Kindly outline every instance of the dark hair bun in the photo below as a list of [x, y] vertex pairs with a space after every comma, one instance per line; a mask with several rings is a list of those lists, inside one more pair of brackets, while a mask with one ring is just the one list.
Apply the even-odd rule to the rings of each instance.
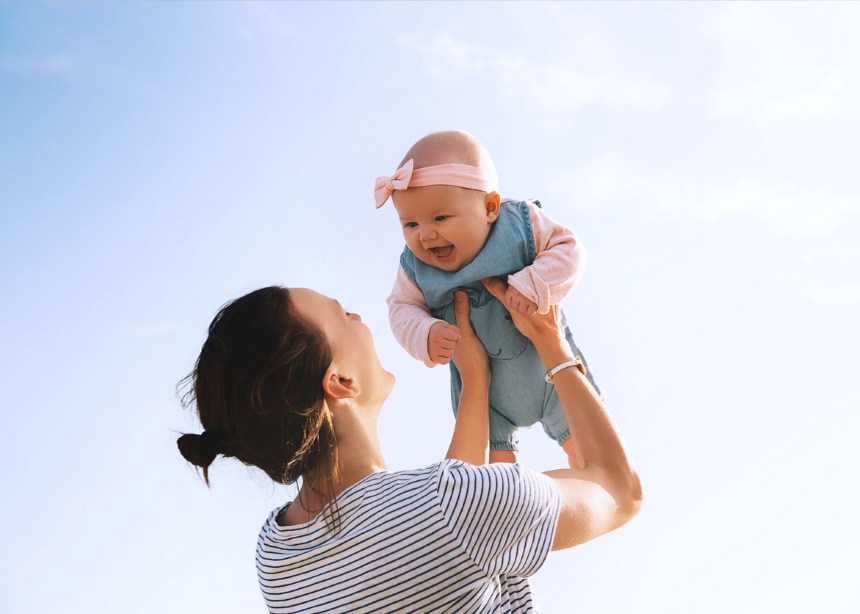
[[208, 468], [219, 454], [229, 455], [231, 445], [226, 436], [220, 429], [207, 429], [201, 434], [185, 434], [178, 438], [177, 445], [182, 456], [189, 462], [203, 469], [204, 477], [208, 485]]

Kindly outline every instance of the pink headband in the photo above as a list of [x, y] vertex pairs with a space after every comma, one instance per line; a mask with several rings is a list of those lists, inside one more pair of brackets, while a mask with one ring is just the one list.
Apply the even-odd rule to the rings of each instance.
[[448, 185], [477, 190], [484, 192], [493, 192], [498, 190], [498, 179], [495, 172], [486, 170], [479, 167], [461, 164], [447, 164], [427, 167], [419, 169], [413, 171], [413, 160], [410, 159], [390, 177], [377, 177], [375, 185], [376, 208], [381, 207], [388, 199], [395, 190], [405, 190], [410, 187], [420, 187], [434, 185]]

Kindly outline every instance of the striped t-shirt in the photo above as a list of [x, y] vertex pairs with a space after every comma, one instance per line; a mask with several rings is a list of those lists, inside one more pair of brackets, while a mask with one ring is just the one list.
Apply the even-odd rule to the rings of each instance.
[[336, 498], [341, 523], [335, 532], [328, 527], [323, 513], [307, 524], [282, 527], [275, 520], [282, 507], [272, 512], [260, 532], [256, 558], [259, 582], [270, 613], [312, 612], [316, 613], [379, 612], [523, 613], [537, 611], [528, 580], [542, 565], [552, 545], [560, 504], [559, 492], [550, 478], [516, 464], [469, 465], [460, 461], [444, 461], [419, 470], [374, 473], [345, 490]]

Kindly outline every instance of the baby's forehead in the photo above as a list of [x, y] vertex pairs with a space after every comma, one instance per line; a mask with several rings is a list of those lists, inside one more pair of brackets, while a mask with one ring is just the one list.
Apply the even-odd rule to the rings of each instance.
[[481, 207], [486, 194], [477, 190], [441, 184], [421, 187], [415, 187], [400, 191], [396, 191], [392, 196], [394, 205], [400, 217], [440, 212], [444, 210], [453, 209], [463, 210], [472, 207]]

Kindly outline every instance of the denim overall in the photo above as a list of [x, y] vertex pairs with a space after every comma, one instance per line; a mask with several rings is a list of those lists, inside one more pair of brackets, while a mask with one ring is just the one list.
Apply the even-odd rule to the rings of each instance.
[[[494, 450], [517, 450], [518, 438], [517, 429], [541, 422], [546, 433], [561, 445], [571, 435], [560, 401], [553, 385], [547, 383], [544, 378], [546, 371], [532, 343], [516, 330], [504, 305], [485, 289], [480, 280], [487, 277], [499, 276], [504, 279], [532, 264], [535, 258], [534, 238], [526, 201], [504, 200], [501, 204], [500, 214], [492, 225], [486, 243], [473, 261], [458, 271], [448, 272], [423, 263], [406, 247], [401, 257], [401, 267], [422, 291], [433, 316], [456, 325], [453, 301], [455, 290], [464, 289], [470, 300], [470, 319], [476, 334], [482, 342], [490, 358], [491, 377], [489, 398], [490, 447]], [[456, 415], [463, 383], [455, 364], [450, 361], [452, 404]], [[575, 344], [563, 312], [561, 316], [566, 338], [573, 352], [581, 357], [586, 366], [585, 358]], [[587, 378], [599, 392], [590, 372], [587, 368]], [[539, 200], [532, 200], [533, 205], [540, 206]]]

